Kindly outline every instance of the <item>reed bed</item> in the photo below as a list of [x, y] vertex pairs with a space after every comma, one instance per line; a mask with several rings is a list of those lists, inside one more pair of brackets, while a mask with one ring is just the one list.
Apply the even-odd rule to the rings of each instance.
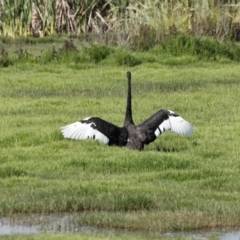
[[54, 34], [60, 34], [65, 33], [77, 36], [88, 33], [95, 34], [99, 37], [108, 35], [107, 42], [113, 41], [119, 45], [132, 43], [133, 45], [137, 42], [147, 48], [153, 44], [163, 41], [167, 36], [182, 33], [192, 34], [198, 36], [210, 36], [220, 40], [230, 39], [236, 41], [240, 41], [240, 3], [235, 0], [209, 0], [203, 1], [181, 0], [155, 0], [157, 1], [143, 0], [136, 1], [130, 0], [124, 0], [108, 1], [106, 0], [96, 1], [83, 0], [85, 1], [67, 0], [62, 1], [30, 0], [0, 0], [0, 36], [27, 36], [31, 35], [36, 37]]

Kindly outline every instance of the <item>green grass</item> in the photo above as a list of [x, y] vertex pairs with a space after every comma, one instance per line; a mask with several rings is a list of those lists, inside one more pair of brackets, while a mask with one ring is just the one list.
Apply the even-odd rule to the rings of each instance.
[[[15, 240], [20, 240], [24, 239], [37, 240], [39, 239], [44, 240], [62, 240], [60, 239], [66, 240], [64, 239], [75, 240], [79, 239], [88, 240], [96, 240], [94, 239], [101, 240], [109, 240], [113, 239], [120, 240], [128, 239], [135, 240], [146, 240], [148, 239], [153, 240], [157, 239], [164, 240], [170, 240], [174, 239], [179, 240], [187, 239], [190, 240], [194, 238], [186, 237], [176, 237], [178, 238], [168, 237], [152, 236], [145, 234], [146, 235], [125, 234], [116, 234], [111, 232], [107, 234], [67, 234], [69, 235], [63, 234], [58, 234], [54, 235], [48, 234], [42, 235], [44, 234], [36, 235], [22, 235], [4, 236], [0, 238], [4, 240], [10, 240], [8, 239]], [[211, 239], [215, 239], [213, 236]]]
[[[179, 230], [193, 230], [207, 228], [240, 226], [240, 184], [239, 175], [240, 171], [239, 152], [240, 137], [239, 124], [240, 120], [239, 109], [239, 66], [236, 62], [201, 61], [194, 56], [184, 55], [173, 57], [156, 49], [148, 52], [133, 52], [134, 58], [141, 59], [141, 63], [131, 66], [118, 64], [114, 54], [119, 54], [116, 48], [109, 56], [104, 56], [98, 65], [91, 61], [75, 62], [72, 58], [67, 61], [33, 62], [29, 61], [17, 62], [12, 66], [0, 69], [0, 126], [1, 130], [0, 141], [0, 216], [9, 216], [14, 213], [82, 212], [78, 225], [84, 225], [141, 231], [161, 232]], [[196, 131], [192, 137], [187, 138], [168, 132], [147, 147], [143, 152], [133, 151], [126, 148], [109, 147], [93, 141], [70, 141], [63, 138], [60, 133], [60, 127], [88, 116], [98, 116], [120, 126], [123, 124], [126, 102], [126, 85], [125, 74], [129, 69], [132, 73], [133, 115], [135, 123], [139, 124], [161, 108], [171, 109], [182, 116], [196, 126]]]

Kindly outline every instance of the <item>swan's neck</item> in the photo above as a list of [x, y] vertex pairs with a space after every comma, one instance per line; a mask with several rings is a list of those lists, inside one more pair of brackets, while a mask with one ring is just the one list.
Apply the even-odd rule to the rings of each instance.
[[131, 124], [135, 124], [133, 123], [132, 114], [131, 98], [131, 77], [128, 77], [128, 85], [127, 100], [126, 112], [125, 117], [124, 126]]

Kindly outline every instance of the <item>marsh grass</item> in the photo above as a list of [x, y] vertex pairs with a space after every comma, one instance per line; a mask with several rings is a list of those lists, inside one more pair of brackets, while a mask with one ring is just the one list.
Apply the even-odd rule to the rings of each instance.
[[240, 62], [240, 47], [235, 43], [227, 41], [223, 42], [219, 42], [210, 38], [201, 38], [188, 35], [178, 34], [168, 38], [163, 42], [153, 47], [147, 51], [138, 51], [131, 47], [115, 47], [112, 45], [105, 45], [82, 41], [81, 39], [74, 39], [67, 37], [55, 38], [56, 41], [53, 41], [54, 38], [50, 38], [51, 40], [47, 41], [35, 40], [32, 44], [31, 40], [19, 39], [10, 43], [3, 40], [0, 44], [0, 67], [6, 67], [18, 64], [29, 64], [29, 68], [33, 64], [48, 64], [53, 62], [70, 66], [75, 69], [95, 68], [95, 64], [128, 67], [132, 67], [147, 63], [157, 67], [161, 64], [173, 66], [183, 66], [190, 63], [197, 64], [202, 64], [199, 60], [208, 61], [214, 61], [220, 63]]
[[[30, 66], [27, 60], [2, 69], [0, 73], [0, 114], [1, 118], [0, 155], [0, 216], [8, 216], [14, 213], [34, 213], [71, 212], [83, 211], [78, 224], [121, 229], [158, 231], [187, 230], [222, 227], [240, 226], [239, 197], [239, 111], [239, 65], [233, 61], [223, 64], [216, 61], [203, 62], [191, 57], [183, 55], [177, 59], [186, 59], [182, 62], [165, 53], [165, 57], [161, 55], [161, 49], [153, 49], [147, 53], [139, 52], [134, 53], [137, 58], [145, 57], [141, 64], [133, 67], [117, 64], [112, 58], [118, 49], [97, 64], [90, 61], [76, 64], [72, 58], [67, 58], [69, 62], [52, 60], [47, 64], [40, 61]], [[128, 69], [133, 73], [133, 112], [135, 123], [140, 123], [161, 108], [173, 109], [197, 127], [193, 137], [185, 138], [169, 132], [145, 148], [143, 152], [132, 151], [125, 148], [109, 147], [93, 141], [70, 141], [63, 138], [60, 133], [60, 127], [88, 116], [98, 116], [120, 126], [123, 122], [126, 102], [126, 87], [125, 74]], [[159, 59], [151, 63], [145, 59]]]

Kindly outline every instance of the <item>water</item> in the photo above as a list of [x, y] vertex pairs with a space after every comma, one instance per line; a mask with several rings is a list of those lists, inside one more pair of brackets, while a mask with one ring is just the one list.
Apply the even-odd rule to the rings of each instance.
[[[111, 231], [108, 229], [100, 229], [92, 227], [86, 226], [79, 226], [80, 213], [67, 213], [63, 214], [57, 214], [41, 215], [37, 214], [21, 215], [14, 215], [10, 217], [0, 218], [0, 235], [25, 234], [53, 233], [65, 233], [63, 234], [72, 233], [107, 233]], [[222, 240], [240, 240], [240, 229], [236, 229], [232, 230], [222, 230], [191, 232], [172, 232], [161, 234], [163, 236], [170, 238], [178, 237], [187, 238], [191, 238], [195, 240], [207, 240], [211, 239]]]
[[22, 234], [27, 234], [48, 233], [78, 233], [76, 232], [92, 233], [100, 231], [96, 228], [85, 226], [79, 226], [78, 221], [80, 214], [76, 213], [71, 214], [67, 213], [65, 214], [54, 214], [42, 215], [38, 214], [18, 215], [14, 215], [10, 217], [0, 218], [0, 235], [7, 235], [19, 233]]

